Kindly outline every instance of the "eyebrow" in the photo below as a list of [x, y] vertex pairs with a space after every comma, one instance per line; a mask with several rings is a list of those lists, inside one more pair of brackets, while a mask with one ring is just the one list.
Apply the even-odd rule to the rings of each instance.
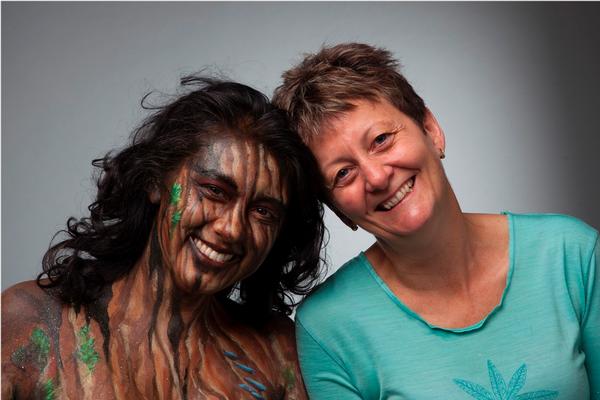
[[237, 192], [238, 188], [236, 183], [231, 177], [224, 174], [221, 171], [213, 169], [202, 169], [195, 166], [194, 165], [193, 170], [199, 174], [207, 177], [213, 179], [218, 180], [230, 187], [233, 190]]
[[[362, 133], [362, 135], [359, 141], [362, 145], [370, 133], [374, 130], [378, 130], [391, 131], [395, 130], [404, 125], [403, 123], [396, 123], [392, 120], [388, 119], [384, 119], [380, 120], [377, 120], [370, 124]], [[348, 161], [348, 157], [338, 157], [325, 164], [323, 167], [324, 170], [327, 170], [333, 166], [337, 164], [342, 163]], [[392, 126], [392, 128], [386, 128]], [[383, 127], [386, 127], [384, 130]]]
[[[220, 171], [215, 169], [202, 169], [198, 167], [193, 167], [193, 170], [197, 173], [212, 179], [218, 180], [222, 182], [228, 186], [233, 190], [237, 192], [238, 190], [236, 182], [230, 177], [224, 174]], [[286, 206], [283, 201], [277, 198], [269, 196], [260, 196], [253, 200], [256, 202], [267, 202], [272, 204], [277, 207], [283, 212], [286, 210]]]

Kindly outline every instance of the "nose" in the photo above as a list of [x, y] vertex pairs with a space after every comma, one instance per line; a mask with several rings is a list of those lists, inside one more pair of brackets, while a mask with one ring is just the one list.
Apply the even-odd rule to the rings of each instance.
[[233, 207], [221, 210], [221, 214], [216, 216], [216, 218], [213, 223], [214, 232], [225, 241], [229, 243], [234, 243], [239, 241], [243, 234], [245, 223], [242, 207], [238, 206]]
[[388, 167], [383, 164], [371, 161], [370, 161], [360, 166], [362, 174], [364, 178], [365, 182], [365, 187], [366, 191], [371, 192], [375, 192], [386, 189], [389, 183], [389, 178], [391, 171]]

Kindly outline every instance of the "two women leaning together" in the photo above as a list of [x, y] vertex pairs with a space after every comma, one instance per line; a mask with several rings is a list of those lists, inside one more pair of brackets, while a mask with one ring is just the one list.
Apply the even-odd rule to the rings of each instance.
[[[62, 237], [46, 253], [38, 280], [12, 286], [2, 294], [2, 399], [451, 399], [600, 399], [600, 250], [597, 231], [574, 217], [544, 214], [479, 214], [463, 213], [442, 166], [447, 142], [440, 124], [403, 75], [390, 52], [366, 44], [348, 43], [323, 48], [286, 72], [272, 100], [246, 85], [203, 77], [183, 78], [184, 93], [155, 111], [134, 133], [128, 146], [93, 162], [99, 170], [96, 196], [86, 217], [69, 219]], [[351, 229], [361, 228], [375, 236], [374, 244], [343, 265], [322, 284], [323, 203]], [[293, 323], [288, 315], [305, 294]]]

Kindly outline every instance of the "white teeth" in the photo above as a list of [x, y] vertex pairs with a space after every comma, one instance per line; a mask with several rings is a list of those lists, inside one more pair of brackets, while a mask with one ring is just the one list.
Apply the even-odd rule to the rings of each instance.
[[414, 178], [412, 178], [404, 184], [396, 193], [391, 199], [383, 203], [381, 207], [385, 210], [389, 210], [400, 202], [407, 194], [411, 192], [414, 182]]
[[199, 239], [195, 241], [196, 246], [201, 253], [211, 260], [217, 262], [221, 263], [229, 261], [233, 258], [233, 254], [228, 254], [220, 253], [210, 247], [205, 243]]

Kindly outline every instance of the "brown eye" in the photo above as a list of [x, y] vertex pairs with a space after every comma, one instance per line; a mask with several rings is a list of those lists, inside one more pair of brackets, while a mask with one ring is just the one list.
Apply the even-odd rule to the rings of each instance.
[[391, 134], [387, 133], [383, 133], [378, 135], [377, 135], [374, 140], [373, 143], [375, 146], [379, 146], [387, 142]]
[[214, 194], [219, 196], [223, 194], [224, 193], [221, 189], [216, 186], [212, 185], [207, 185], [207, 188]]
[[279, 215], [268, 207], [260, 206], [258, 206], [253, 209], [253, 211], [260, 221], [270, 223], [278, 222], [279, 220]]
[[341, 168], [336, 175], [336, 179], [342, 179], [348, 175], [349, 173], [349, 169], [345, 168]]
[[339, 187], [344, 186], [348, 184], [352, 181], [354, 175], [354, 168], [346, 167], [345, 168], [341, 168], [336, 174], [334, 178], [333, 186], [335, 187]]
[[205, 185], [201, 185], [201, 189], [205, 196], [207, 196], [210, 198], [217, 200], [222, 200], [226, 198], [226, 193], [224, 190], [217, 186], [212, 184], [203, 184]]

